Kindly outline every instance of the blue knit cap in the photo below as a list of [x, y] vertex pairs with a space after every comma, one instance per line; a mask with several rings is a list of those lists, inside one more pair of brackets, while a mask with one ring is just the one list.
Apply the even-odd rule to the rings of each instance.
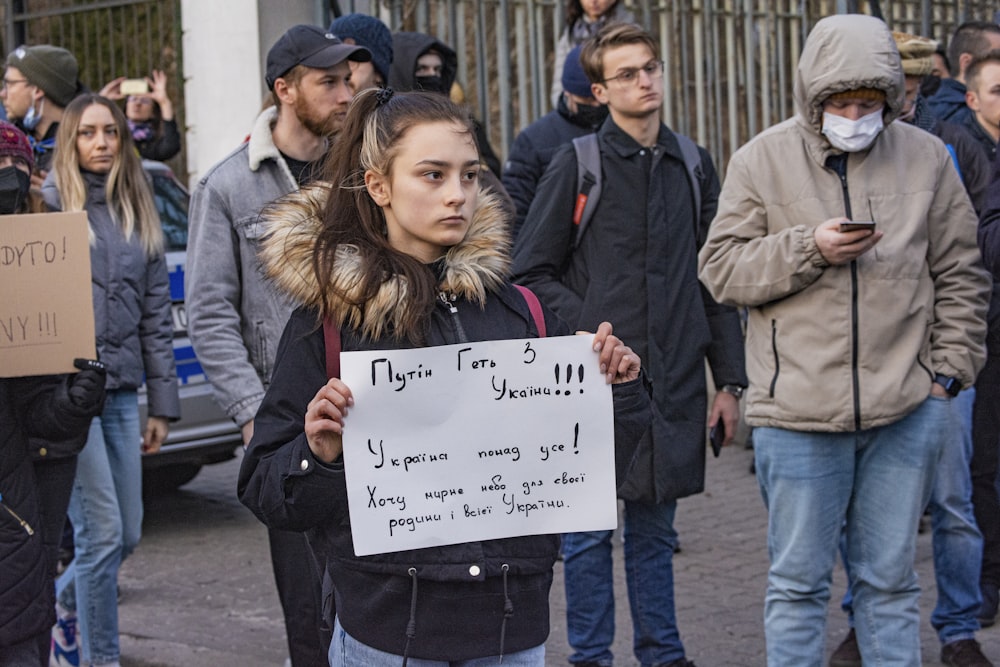
[[366, 48], [371, 52], [373, 66], [382, 77], [383, 81], [388, 82], [390, 65], [393, 59], [393, 45], [391, 33], [387, 26], [380, 20], [372, 16], [360, 13], [352, 13], [337, 18], [330, 24], [330, 31], [344, 40], [351, 39], [358, 45]]
[[591, 88], [591, 84], [584, 72], [580, 62], [581, 46], [576, 46], [567, 55], [563, 69], [561, 82], [564, 91], [582, 98], [592, 98], [593, 94]]

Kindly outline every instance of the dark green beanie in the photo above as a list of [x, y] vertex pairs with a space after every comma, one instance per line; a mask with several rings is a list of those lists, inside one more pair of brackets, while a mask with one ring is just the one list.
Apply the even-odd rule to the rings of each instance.
[[78, 88], [78, 64], [74, 56], [65, 49], [50, 45], [20, 46], [7, 56], [6, 66], [17, 68], [31, 84], [41, 89], [52, 102], [61, 107], [66, 107], [75, 96]]

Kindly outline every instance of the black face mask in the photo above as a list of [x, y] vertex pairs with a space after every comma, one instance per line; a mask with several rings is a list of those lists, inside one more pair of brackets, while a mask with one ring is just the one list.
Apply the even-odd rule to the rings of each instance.
[[601, 125], [608, 115], [608, 107], [605, 105], [592, 106], [577, 104], [577, 112], [572, 116], [577, 120], [580, 125], [596, 128]]
[[435, 92], [443, 94], [447, 94], [451, 91], [446, 90], [442, 76], [418, 76], [420, 77], [415, 77], [416, 89], [431, 92]]
[[30, 188], [30, 176], [15, 166], [0, 168], [0, 215], [16, 214], [25, 200]]

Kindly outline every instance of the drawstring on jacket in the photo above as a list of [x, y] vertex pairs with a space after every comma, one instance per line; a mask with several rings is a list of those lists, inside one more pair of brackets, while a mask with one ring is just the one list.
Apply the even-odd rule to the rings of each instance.
[[[418, 589], [417, 569], [411, 566], [407, 572], [411, 578], [411, 593], [410, 614], [406, 629], [406, 642], [404, 647], [402, 667], [407, 667], [410, 645], [416, 634], [416, 613]], [[508, 619], [513, 616], [514, 608], [508, 592], [508, 573], [511, 567], [505, 563], [501, 566], [504, 602], [503, 609], [503, 618], [501, 626], [499, 654], [499, 662], [502, 663], [503, 659], [505, 644], [506, 627]]]
[[500, 636], [499, 663], [502, 663], [504, 651], [505, 635], [507, 621], [513, 614], [514, 608], [511, 600], [508, 594], [508, 583], [507, 576], [509, 569], [509, 565], [505, 563], [501, 566], [502, 573], [504, 600], [504, 610]]
[[406, 642], [404, 648], [403, 661], [402, 666], [406, 667], [408, 662], [408, 656], [411, 640], [415, 637], [416, 631], [416, 609], [418, 588], [417, 569], [411, 566], [408, 570], [412, 583], [410, 611], [410, 615], [406, 629]]

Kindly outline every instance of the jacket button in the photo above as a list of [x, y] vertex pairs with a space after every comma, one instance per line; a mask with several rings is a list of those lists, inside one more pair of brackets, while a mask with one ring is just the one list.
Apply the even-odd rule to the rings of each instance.
[[469, 574], [474, 577], [480, 576], [479, 575], [481, 571], [480, 567], [476, 565], [472, 565], [469, 569]]
[[309, 462], [307, 459], [303, 459], [300, 464], [300, 468], [303, 472], [308, 470], [309, 466]]
[[47, 456], [47, 448], [43, 447], [42, 447], [38, 450], [39, 456], [43, 457]]

